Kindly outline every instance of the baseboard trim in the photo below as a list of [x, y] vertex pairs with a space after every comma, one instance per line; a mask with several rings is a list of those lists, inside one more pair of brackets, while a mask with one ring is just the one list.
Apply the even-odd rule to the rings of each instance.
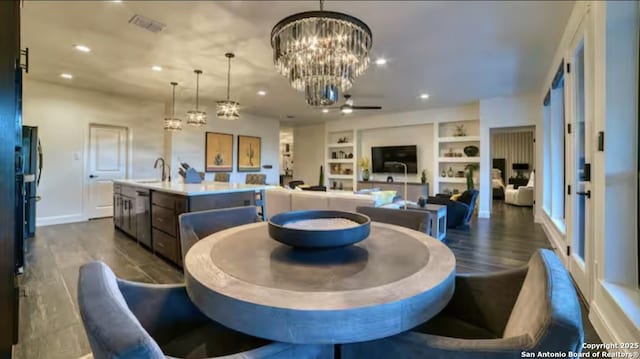
[[36, 225], [37, 227], [61, 224], [80, 222], [87, 221], [88, 218], [81, 214], [75, 214], [71, 215], [55, 216], [46, 217], [42, 217], [36, 218]]
[[491, 212], [489, 211], [479, 211], [478, 214], [478, 218], [490, 218], [491, 214]]
[[597, 303], [593, 302], [590, 305], [590, 309], [588, 317], [596, 332], [600, 338], [603, 343], [618, 343], [612, 329], [603, 316], [602, 312]]
[[566, 249], [563, 238], [564, 237], [557, 228], [551, 219], [544, 213], [538, 218], [543, 230], [552, 247], [567, 269], [568, 267], [568, 258], [566, 254]]

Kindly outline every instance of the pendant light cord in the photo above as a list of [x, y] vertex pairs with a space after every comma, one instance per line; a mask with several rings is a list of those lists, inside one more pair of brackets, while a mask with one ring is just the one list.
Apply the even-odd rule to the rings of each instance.
[[231, 100], [230, 99], [230, 69], [231, 57], [228, 57], [228, 68], [227, 85], [227, 101]]
[[175, 117], [175, 90], [176, 84], [172, 84], [173, 88], [172, 108], [172, 122]]
[[199, 77], [200, 73], [196, 72], [197, 76], [196, 87], [196, 111], [198, 111], [199, 99]]

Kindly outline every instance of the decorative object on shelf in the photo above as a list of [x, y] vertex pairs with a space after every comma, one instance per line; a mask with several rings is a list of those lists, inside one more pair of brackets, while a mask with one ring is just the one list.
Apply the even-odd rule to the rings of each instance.
[[258, 137], [238, 135], [238, 159], [237, 168], [238, 172], [244, 172], [259, 171], [261, 164], [261, 138]]
[[445, 169], [443, 168], [441, 172], [441, 177], [444, 177], [442, 178], [446, 177], [446, 173], [447, 174]]
[[172, 82], [169, 84], [171, 84], [173, 88], [172, 93], [173, 93], [172, 98], [172, 108], [171, 117], [167, 118], [165, 118], [164, 123], [165, 121], [164, 128], [166, 130], [173, 131], [182, 130], [182, 120], [175, 117], [175, 87], [179, 84], [176, 82]]
[[479, 152], [479, 148], [477, 146], [471, 145], [470, 146], [466, 146], [463, 150], [465, 155], [469, 157], [475, 157], [477, 156]]
[[346, 168], [345, 167], [344, 174], [349, 175], [353, 174], [352, 173], [352, 169], [350, 168]]
[[386, 180], [387, 183], [393, 183], [394, 181], [392, 176], [388, 176]]
[[329, 106], [337, 103], [339, 91], [346, 91], [351, 88], [355, 79], [366, 71], [370, 63], [369, 54], [372, 44], [372, 33], [368, 26], [360, 20], [347, 14], [324, 10], [324, 0], [320, 0], [320, 11], [310, 11], [299, 13], [286, 17], [275, 25], [271, 33], [271, 43], [275, 68], [282, 75], [288, 78], [290, 84], [294, 89], [305, 92], [305, 101], [312, 106]]
[[339, 159], [344, 159], [345, 157], [345, 152], [343, 151], [339, 151], [339, 154], [338, 155]]
[[449, 148], [449, 150], [446, 154], [445, 152], [445, 157], [455, 157], [455, 154], [452, 148]]
[[228, 172], [232, 171], [233, 155], [233, 134], [210, 132], [206, 132], [205, 137], [205, 172]]
[[368, 181], [370, 176], [369, 169], [370, 163], [370, 159], [367, 157], [361, 157], [358, 161], [357, 163], [358, 167], [362, 169], [362, 177], [363, 181]]
[[448, 177], [452, 177], [454, 176], [454, 172], [452, 168], [453, 167], [449, 167], [448, 172], [447, 170], [447, 175]]
[[426, 183], [427, 177], [426, 171], [427, 170], [423, 169], [421, 175], [421, 183]]
[[427, 202], [426, 198], [424, 196], [420, 196], [417, 201], [418, 206], [422, 208], [424, 208], [426, 206]]
[[217, 101], [217, 117], [221, 119], [230, 120], [236, 120], [240, 118], [239, 113], [239, 103], [235, 101], [230, 100], [230, 76], [231, 60], [235, 55], [232, 53], [226, 53], [225, 55], [228, 59], [227, 89], [227, 99], [222, 101]]
[[461, 137], [466, 136], [466, 129], [464, 128], [464, 124], [459, 124], [461, 125], [455, 125], [455, 129], [453, 135], [455, 137]]
[[333, 190], [337, 189], [337, 182], [333, 181], [332, 185], [332, 189], [335, 189]]
[[341, 144], [339, 143], [348, 143], [348, 139], [345, 135], [344, 137], [340, 137], [337, 142], [337, 143]]
[[465, 166], [465, 170], [467, 171], [467, 178], [466, 176], [467, 182], [467, 189], [470, 190], [475, 189], [473, 177], [473, 172], [479, 168], [477, 164], [467, 164], [469, 165]]
[[206, 119], [207, 117], [206, 112], [198, 110], [199, 102], [199, 77], [202, 72], [201, 70], [193, 70], [196, 75], [196, 105], [194, 110], [187, 111], [187, 124], [195, 126], [201, 126], [206, 125]]
[[343, 188], [343, 184], [341, 181], [339, 184], [339, 190], [343, 190], [344, 186]]
[[348, 159], [352, 159], [353, 157], [353, 153], [349, 153], [347, 156]]
[[333, 159], [337, 159], [337, 153], [336, 152], [332, 152], [332, 154], [331, 158]]
[[466, 177], [465, 176], [465, 171], [458, 171], [457, 170], [456, 175], [455, 177], [460, 178]]
[[459, 190], [457, 189], [453, 189], [453, 193], [452, 191], [453, 194], [458, 194], [459, 192]]
[[319, 186], [323, 186], [324, 184], [324, 174], [323, 167], [321, 164], [319, 174]]
[[455, 153], [455, 156], [453, 157], [463, 157], [463, 153]]
[[370, 233], [370, 218], [360, 213], [325, 210], [307, 210], [286, 212], [272, 216], [269, 220], [268, 227], [269, 235], [272, 239], [293, 247], [312, 248], [324, 248], [341, 247], [356, 243], [368, 237]]

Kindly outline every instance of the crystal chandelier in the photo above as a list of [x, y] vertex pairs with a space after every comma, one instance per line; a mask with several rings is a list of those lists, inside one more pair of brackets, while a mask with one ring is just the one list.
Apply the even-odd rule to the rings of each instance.
[[201, 70], [194, 70], [194, 73], [196, 73], [196, 105], [194, 110], [187, 111], [187, 124], [197, 126], [201, 126], [206, 125], [206, 112], [198, 110], [199, 100], [199, 77], [202, 72]]
[[171, 82], [170, 84], [172, 85], [173, 89], [173, 93], [172, 108], [171, 117], [167, 118], [165, 118], [165, 122], [164, 129], [169, 131], [182, 130], [182, 120], [175, 117], [175, 87], [179, 84], [176, 82]]
[[225, 55], [228, 59], [228, 65], [227, 88], [227, 99], [223, 101], [217, 101], [217, 117], [221, 119], [230, 120], [235, 120], [239, 119], [239, 103], [234, 101], [230, 101], [230, 74], [231, 60], [235, 55], [232, 53], [226, 53]]
[[352, 87], [354, 79], [366, 71], [369, 64], [369, 51], [372, 45], [372, 33], [368, 26], [360, 20], [347, 14], [323, 10], [324, 1], [320, 0], [320, 11], [311, 11], [295, 14], [285, 18], [275, 25], [271, 33], [271, 42], [275, 67], [280, 74], [288, 78], [290, 84], [294, 89], [305, 92], [306, 102], [312, 106], [331, 106], [338, 100], [338, 92], [347, 90]]

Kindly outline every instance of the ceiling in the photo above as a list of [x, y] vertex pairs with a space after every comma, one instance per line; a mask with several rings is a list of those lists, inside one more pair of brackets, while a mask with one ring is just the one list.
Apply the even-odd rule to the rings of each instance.
[[[306, 105], [303, 94], [291, 89], [286, 80], [274, 71], [269, 37], [273, 25], [292, 13], [318, 9], [318, 3], [307, 1], [99, 1], [26, 1], [23, 10], [22, 46], [30, 48], [30, 78], [146, 99], [168, 100], [171, 93], [170, 81], [179, 81], [178, 98], [184, 102], [194, 101], [196, 68], [205, 71], [200, 80], [201, 102], [212, 114], [215, 101], [226, 98], [226, 52], [235, 52], [236, 57], [232, 62], [231, 99], [241, 102], [243, 112], [294, 122], [312, 122], [339, 118], [339, 112], [325, 114]], [[384, 109], [377, 113], [391, 113], [465, 104], [485, 98], [515, 95], [540, 89], [573, 5], [572, 1], [326, 1], [324, 9], [344, 12], [359, 18], [369, 25], [373, 34], [372, 59], [383, 57], [389, 61], [385, 66], [373, 66], [357, 80], [350, 91], [356, 105], [381, 105]], [[127, 23], [134, 14], [143, 15], [167, 25], [164, 30], [156, 34]], [[83, 44], [93, 49], [89, 54], [73, 49], [73, 44]], [[74, 79], [66, 80], [58, 76], [64, 72], [73, 73]], [[349, 116], [368, 115], [375, 111], [360, 111]], [[152, 71], [151, 65], [161, 65], [164, 71]], [[420, 93], [428, 93], [431, 97], [424, 101], [419, 98]], [[266, 97], [257, 95], [258, 90], [267, 91]]]

